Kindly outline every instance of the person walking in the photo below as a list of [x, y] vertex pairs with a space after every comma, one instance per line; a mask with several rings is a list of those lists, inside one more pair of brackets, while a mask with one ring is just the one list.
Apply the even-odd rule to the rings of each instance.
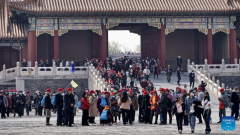
[[95, 121], [95, 117], [99, 116], [98, 115], [97, 108], [97, 96], [95, 95], [95, 91], [93, 90], [88, 91], [90, 92], [89, 101], [90, 106], [89, 111], [89, 123], [92, 124], [96, 124]]
[[158, 77], [160, 69], [159, 65], [156, 63], [155, 62], [154, 71], [154, 80], [156, 75], [157, 77], [158, 80]]
[[203, 114], [203, 116], [205, 123], [206, 126], [205, 133], [208, 134], [211, 132], [210, 124], [211, 110], [212, 106], [213, 108], [212, 102], [210, 100], [209, 93], [206, 93], [203, 100], [201, 101], [203, 102], [201, 102], [204, 109]]
[[151, 107], [150, 102], [149, 103], [150, 97], [147, 91], [145, 90], [143, 93], [142, 105], [143, 111], [143, 120], [145, 124], [150, 123], [150, 117], [151, 109], [150, 111]]
[[169, 64], [167, 69], [165, 69], [165, 70], [167, 78], [167, 81], [170, 83], [171, 82], [172, 70], [170, 67], [170, 66]]
[[106, 97], [105, 92], [101, 92], [101, 96], [98, 98], [97, 103], [97, 108], [100, 114], [101, 116], [101, 114], [104, 109], [107, 104], [108, 106], [108, 99]]
[[222, 87], [219, 91], [221, 94], [219, 98], [218, 97], [219, 103], [219, 122], [216, 123], [221, 123], [222, 116], [225, 117], [226, 115], [226, 109], [228, 105], [228, 96], [226, 92], [225, 92], [223, 88]]
[[143, 71], [143, 73], [145, 77], [146, 81], [147, 80], [149, 79], [150, 71], [147, 66], [146, 67]]
[[26, 100], [23, 94], [22, 95], [22, 91], [19, 91], [19, 97], [18, 95], [16, 103], [18, 107], [17, 106], [18, 110], [18, 115], [19, 117], [23, 116], [24, 108], [24, 107]]
[[191, 71], [193, 72], [189, 73], [190, 85], [191, 88], [194, 88], [195, 74], [193, 70]]
[[135, 111], [139, 110], [138, 109], [138, 99], [134, 94], [133, 90], [130, 90], [129, 92], [129, 96], [131, 100], [130, 108], [130, 112], [132, 117], [131, 116], [132, 119], [131, 120], [133, 124], [135, 120]]
[[181, 75], [181, 71], [179, 66], [177, 69], [177, 76], [178, 80], [177, 82], [180, 86]]
[[[203, 98], [204, 98], [204, 94], [202, 90], [202, 87], [198, 87], [197, 91], [198, 89], [198, 101], [202, 102]], [[198, 113], [199, 115], [198, 114], [199, 123], [197, 124], [202, 124], [203, 123], [202, 120], [203, 110], [204, 109], [200, 108], [199, 109], [200, 112]]]
[[[184, 89], [181, 90], [182, 101], [184, 104], [187, 96], [186, 91], [186, 90]], [[184, 125], [184, 126], [188, 126], [188, 116], [187, 115], [183, 115]]]
[[76, 112], [77, 110], [76, 109], [78, 105], [78, 97], [75, 92], [72, 92], [74, 99], [75, 102], [74, 107], [72, 119], [73, 119], [72, 122], [72, 124], [76, 124], [74, 122], [74, 117], [76, 116]]
[[[130, 106], [132, 102], [130, 98], [128, 96], [126, 92], [123, 92], [122, 96], [123, 97], [119, 98], [118, 103], [120, 106], [121, 111], [122, 113], [123, 125], [126, 125], [127, 121], [128, 121], [130, 125], [132, 124], [132, 120], [130, 110]], [[127, 114], [127, 117], [125, 117], [125, 114]]]
[[176, 103], [173, 108], [172, 117], [175, 115], [176, 116], [176, 120], [179, 133], [182, 134], [182, 129], [183, 131], [182, 124], [183, 126], [182, 121], [184, 120], [181, 120], [185, 117], [183, 116], [187, 114], [185, 112], [184, 114], [185, 107], [185, 103], [184, 105], [183, 99], [180, 95], [179, 97], [177, 97]]
[[188, 116], [188, 121], [189, 119], [191, 129], [191, 133], [194, 133], [195, 127], [196, 116], [192, 113], [194, 113], [194, 108], [195, 104], [192, 103], [197, 100], [194, 95], [193, 90], [190, 90], [189, 95], [191, 96], [188, 96], [185, 100], [185, 112]]
[[180, 54], [176, 59], [177, 63], [177, 66], [180, 67], [180, 71], [181, 69], [182, 63], [182, 59]]
[[240, 120], [238, 119], [239, 113], [239, 103], [240, 103], [238, 94], [239, 92], [239, 88], [235, 88], [235, 90], [236, 91], [232, 92], [231, 99], [232, 110], [231, 115], [233, 117], [235, 113], [235, 120]]
[[63, 102], [63, 95], [64, 89], [60, 88], [58, 88], [58, 92], [55, 97], [56, 99], [55, 100], [55, 104], [57, 112], [57, 124], [55, 125], [59, 126], [62, 126], [62, 122], [63, 116], [62, 117]]
[[117, 123], [117, 118], [119, 115], [119, 108], [117, 98], [115, 95], [117, 95], [113, 92], [111, 93], [110, 104], [111, 108], [110, 109], [112, 115], [115, 119], [114, 118], [114, 123]]
[[65, 117], [65, 121], [64, 125], [70, 127], [72, 127], [73, 121], [73, 114], [75, 102], [74, 97], [72, 93], [73, 89], [72, 88], [68, 88], [67, 90], [67, 94], [64, 95], [64, 103]]
[[88, 100], [88, 96], [86, 92], [85, 91], [82, 95], [81, 103], [82, 105], [82, 126], [89, 126], [88, 120], [89, 118], [89, 111], [90, 105]]
[[1, 116], [2, 120], [4, 118], [6, 118], [5, 113], [6, 113], [6, 109], [8, 106], [8, 100], [6, 96], [5, 96], [3, 91], [0, 91], [0, 104]]
[[26, 93], [26, 112], [28, 117], [29, 115], [29, 114], [31, 106], [31, 95], [29, 94], [29, 90], [27, 90]]
[[154, 115], [155, 115], [155, 123], [153, 124], [159, 124], [157, 123], [158, 117], [158, 113], [157, 115], [156, 110], [158, 106], [157, 104], [160, 99], [161, 98], [157, 95], [157, 91], [155, 90], [154, 89], [153, 94], [150, 98], [151, 110], [150, 120], [150, 124], [152, 124], [152, 120]]
[[165, 90], [164, 89], [160, 89], [161, 96], [159, 101], [158, 104], [160, 108], [162, 116], [162, 122], [158, 125], [166, 125], [167, 123], [167, 112], [168, 104], [167, 106], [168, 98], [166, 94], [165, 95]]
[[10, 109], [12, 108], [12, 104], [11, 95], [9, 93], [5, 96], [7, 96], [8, 106], [6, 108], [7, 117], [9, 117]]
[[47, 126], [51, 126], [53, 124], [48, 123], [50, 122], [51, 112], [52, 106], [51, 102], [50, 93], [53, 91], [51, 89], [47, 89], [46, 91], [47, 93], [45, 97], [45, 105], [46, 119], [46, 124]]
[[165, 90], [165, 94], [166, 94], [168, 98], [167, 101], [168, 99], [167, 104], [168, 108], [167, 106], [167, 112], [169, 116], [169, 124], [172, 124], [172, 116], [173, 104], [174, 100], [172, 94], [169, 93], [169, 89], [167, 87]]

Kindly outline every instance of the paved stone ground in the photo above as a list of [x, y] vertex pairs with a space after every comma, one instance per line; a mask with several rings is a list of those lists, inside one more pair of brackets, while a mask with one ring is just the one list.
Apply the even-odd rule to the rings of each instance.
[[[176, 121], [174, 116], [173, 120], [173, 124], [171, 125], [160, 126], [160, 125], [139, 124], [136, 122], [131, 126], [123, 126], [122, 123], [118, 124], [114, 124], [112, 127], [106, 126], [102, 127], [99, 123], [99, 118], [96, 118], [97, 126], [81, 127], [81, 116], [82, 116], [81, 112], [78, 112], [76, 118], [75, 116], [75, 121], [76, 125], [72, 128], [66, 127], [59, 127], [55, 126], [56, 120], [56, 114], [52, 114], [52, 117], [50, 121], [54, 125], [50, 127], [45, 127], [45, 117], [40, 117], [34, 116], [34, 112], [32, 112], [29, 117], [17, 118], [12, 118], [12, 113], [10, 118], [4, 119], [0, 119], [0, 135], [47, 135], [83, 134], [88, 134], [92, 135], [99, 134], [105, 134], [103, 135], [110, 134], [139, 134], [143, 135], [160, 134], [170, 135], [177, 134], [178, 135]], [[211, 99], [214, 104], [214, 109], [212, 109], [212, 122], [211, 127], [212, 131], [211, 134], [218, 134], [222, 135], [227, 134], [225, 135], [232, 134], [240, 134], [240, 121], [236, 122], [236, 131], [221, 131], [221, 125], [216, 123], [218, 120], [218, 103], [217, 98], [211, 95]], [[151, 79], [154, 83], [154, 84], [157, 89], [161, 86], [161, 87], [175, 89], [177, 85], [176, 80], [177, 82], [176, 74], [173, 74], [172, 79], [172, 83], [170, 84], [166, 82], [165, 74], [162, 73], [159, 78], [154, 80], [152, 75]], [[196, 124], [195, 134], [204, 134], [205, 128], [205, 124]], [[182, 75], [181, 84], [188, 84], [188, 79], [187, 75]], [[184, 125], [183, 130], [183, 134], [191, 134], [189, 126], [185, 127]], [[227, 115], [230, 116], [230, 111], [227, 111]], [[136, 115], [136, 119], [137, 121], [138, 111]], [[198, 119], [195, 121], [198, 122]]]

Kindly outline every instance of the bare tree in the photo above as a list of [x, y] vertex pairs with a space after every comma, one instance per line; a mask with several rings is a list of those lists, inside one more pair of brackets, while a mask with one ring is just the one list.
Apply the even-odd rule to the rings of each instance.
[[109, 53], [112, 54], [120, 54], [121, 52], [121, 47], [122, 45], [117, 42], [113, 41], [111, 42], [109, 42], [108, 45]]
[[136, 45], [135, 47], [135, 51], [136, 53], [140, 53], [141, 49], [140, 50], [140, 45]]

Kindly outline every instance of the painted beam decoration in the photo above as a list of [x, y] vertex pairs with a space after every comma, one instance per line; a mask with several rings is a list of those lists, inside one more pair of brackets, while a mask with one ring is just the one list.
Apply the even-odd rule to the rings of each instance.
[[36, 19], [36, 35], [37, 37], [42, 34], [46, 33], [52, 35], [50, 36], [54, 36], [54, 32], [55, 28], [54, 29], [55, 24], [54, 23], [54, 19]]
[[212, 20], [212, 33], [213, 35], [218, 32], [223, 32], [227, 34], [231, 33], [230, 32], [230, 28], [229, 30], [230, 26], [230, 18], [228, 17], [213, 17]]

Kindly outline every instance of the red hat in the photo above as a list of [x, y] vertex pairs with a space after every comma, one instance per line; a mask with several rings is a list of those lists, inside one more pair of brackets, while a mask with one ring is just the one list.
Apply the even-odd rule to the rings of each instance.
[[111, 83], [113, 83], [113, 80], [111, 80]]
[[126, 91], [129, 91], [129, 88], [126, 88]]
[[169, 89], [167, 88], [164, 90], [169, 92]]
[[222, 93], [223, 91], [224, 93], [224, 89], [222, 87], [219, 91]]
[[107, 91], [107, 92], [104, 93], [110, 95], [110, 94], [111, 93]]
[[64, 91], [64, 89], [60, 88], [58, 88], [58, 91]]
[[176, 87], [176, 91], [177, 90], [180, 88]]
[[8, 92], [8, 90], [5, 90], [5, 92]]
[[155, 90], [153, 90], [153, 93], [157, 93], [157, 91]]
[[197, 91], [198, 90], [202, 90], [202, 87], [198, 87]]
[[153, 94], [153, 91], [151, 91], [150, 94]]
[[115, 95], [114, 91], [113, 93], [112, 91], [111, 96]]
[[48, 88], [46, 91], [47, 92], [52, 92], [52, 90]]
[[72, 91], [73, 89], [72, 88], [68, 88], [67, 91]]
[[142, 92], [146, 90], [144, 89], [142, 89]]
[[91, 93], [95, 93], [95, 91], [93, 90], [88, 91]]
[[89, 95], [89, 92], [86, 92], [87, 95]]
[[157, 91], [165, 91], [164, 88], [161, 88]]
[[186, 90], [184, 89], [182, 89], [181, 92], [186, 92]]
[[105, 92], [101, 92], [101, 94], [105, 94]]
[[145, 91], [144, 90], [143, 95], [147, 95], [147, 91]]
[[121, 88], [119, 91], [118, 89], [118, 92], [122, 92]]
[[26, 93], [29, 93], [29, 90], [27, 90]]
[[130, 90], [129, 93], [133, 93], [133, 90]]

